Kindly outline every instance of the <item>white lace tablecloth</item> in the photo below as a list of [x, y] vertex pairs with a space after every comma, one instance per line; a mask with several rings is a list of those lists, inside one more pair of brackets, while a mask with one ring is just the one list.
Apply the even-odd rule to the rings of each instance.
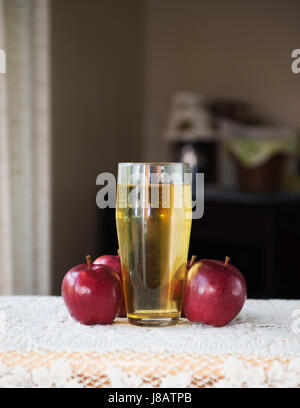
[[215, 328], [200, 324], [193, 324], [182, 318], [177, 326], [161, 328], [142, 328], [129, 325], [125, 319], [118, 319], [110, 326], [85, 326], [75, 322], [69, 316], [61, 297], [21, 297], [0, 297], [0, 387], [201, 387], [300, 387], [300, 301], [292, 300], [248, 300], [239, 316], [227, 327]]

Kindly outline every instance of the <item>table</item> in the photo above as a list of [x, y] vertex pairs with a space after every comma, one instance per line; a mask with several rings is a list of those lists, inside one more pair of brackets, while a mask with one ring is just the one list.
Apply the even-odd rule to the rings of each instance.
[[193, 324], [182, 318], [177, 326], [161, 328], [142, 328], [129, 325], [126, 320], [119, 318], [110, 326], [85, 326], [73, 321], [68, 314], [61, 297], [17, 296], [13, 297], [0, 297], [0, 387], [186, 387], [300, 387], [300, 300], [248, 300], [239, 316], [226, 327], [216, 328], [200, 324]]

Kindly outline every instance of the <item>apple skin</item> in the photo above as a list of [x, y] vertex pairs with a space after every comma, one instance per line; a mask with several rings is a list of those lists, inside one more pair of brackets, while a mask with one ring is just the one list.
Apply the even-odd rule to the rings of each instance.
[[120, 300], [122, 297], [122, 288], [120, 278], [112, 268], [104, 265], [82, 264], [71, 269], [65, 276], [62, 283], [62, 297], [71, 316], [77, 321], [85, 325], [102, 324], [111, 324], [118, 314], [120, 307]]
[[121, 317], [125, 317], [127, 316], [125, 300], [123, 285], [122, 271], [121, 267], [120, 256], [118, 255], [105, 255], [98, 257], [94, 262], [94, 264], [99, 264], [106, 265], [112, 268], [117, 273], [121, 280], [122, 286], [122, 298], [120, 311], [118, 316]]
[[119, 276], [121, 280], [122, 278], [122, 274], [121, 267], [120, 256], [118, 255], [104, 255], [100, 256], [94, 260], [93, 264], [98, 264], [107, 265], [109, 266], [116, 271]]
[[229, 323], [238, 315], [242, 308], [247, 297], [247, 290], [245, 280], [239, 270], [232, 265], [222, 261], [205, 259], [193, 264], [187, 274], [183, 306], [186, 318], [193, 322], [200, 322], [217, 327], [223, 326]]

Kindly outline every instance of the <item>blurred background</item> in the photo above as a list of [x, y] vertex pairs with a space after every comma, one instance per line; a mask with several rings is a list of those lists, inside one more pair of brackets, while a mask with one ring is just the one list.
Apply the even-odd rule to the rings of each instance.
[[117, 173], [117, 163], [123, 161], [189, 161], [193, 172], [205, 172], [205, 213], [202, 219], [193, 221], [190, 253], [200, 258], [224, 259], [226, 255], [245, 274], [250, 297], [299, 298], [300, 282], [298, 251], [300, 240], [300, 174], [299, 169], [300, 75], [292, 72], [292, 51], [300, 46], [300, 2], [296, 0], [208, 0], [0, 0], [0, 48], [6, 52], [6, 74], [0, 74], [0, 254], [3, 264], [0, 273], [0, 294], [59, 294], [62, 278], [69, 268], [83, 262], [86, 253], [96, 256], [117, 251], [117, 241], [113, 210], [102, 210], [96, 207], [96, 176], [103, 171]]

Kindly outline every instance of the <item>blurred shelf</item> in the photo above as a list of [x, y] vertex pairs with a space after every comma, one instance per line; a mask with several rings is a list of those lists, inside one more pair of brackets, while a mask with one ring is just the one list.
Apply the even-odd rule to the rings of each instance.
[[237, 190], [226, 189], [215, 187], [209, 187], [205, 189], [205, 202], [235, 203], [241, 204], [245, 204], [256, 205], [256, 204], [263, 205], [282, 204], [289, 203], [300, 203], [300, 191], [294, 192], [284, 192], [284, 191], [276, 193], [260, 194], [247, 193], [241, 192]]
[[227, 190], [208, 187], [205, 192], [204, 216], [198, 220], [193, 220], [190, 250], [190, 254], [195, 254], [202, 258], [225, 259], [225, 256], [229, 256], [234, 264], [242, 271], [246, 278], [250, 297], [299, 298], [300, 279], [298, 254], [300, 238], [300, 192], [283, 192], [271, 194], [249, 194], [231, 190]]

